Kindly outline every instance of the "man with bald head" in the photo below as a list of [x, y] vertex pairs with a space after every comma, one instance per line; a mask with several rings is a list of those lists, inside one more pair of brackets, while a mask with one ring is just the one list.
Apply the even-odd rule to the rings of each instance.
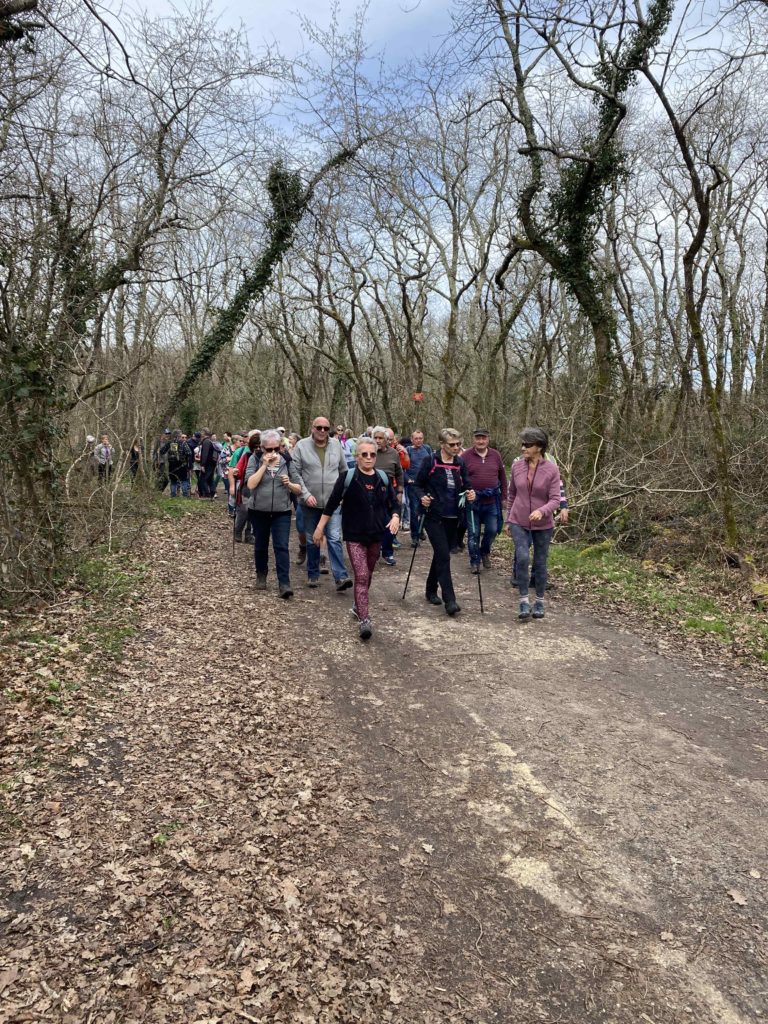
[[[310, 496], [302, 498], [304, 527], [307, 539], [307, 570], [309, 587], [319, 587], [320, 573], [320, 548], [311, 540], [340, 474], [347, 472], [347, 463], [341, 443], [335, 438], [330, 437], [331, 427], [329, 419], [324, 416], [317, 416], [313, 419], [310, 435], [297, 443], [292, 453], [293, 462]], [[341, 538], [341, 511], [339, 507], [330, 518], [325, 533], [330, 560], [337, 591], [342, 591], [352, 586], [344, 560]]]

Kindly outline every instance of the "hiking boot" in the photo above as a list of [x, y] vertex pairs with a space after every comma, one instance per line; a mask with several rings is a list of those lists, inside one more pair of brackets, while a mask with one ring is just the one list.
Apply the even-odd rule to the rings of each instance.
[[255, 589], [261, 591], [267, 591], [267, 573], [257, 573]]
[[319, 578], [315, 577], [313, 578], [309, 578], [307, 584], [308, 588], [318, 588], [320, 584]]
[[521, 621], [527, 621], [531, 616], [531, 608], [527, 598], [520, 601], [518, 619]]
[[243, 539], [242, 534], [239, 534], [235, 533], [234, 537], [234, 541], [237, 543], [243, 543]]
[[454, 616], [461, 611], [461, 609], [457, 602], [455, 600], [451, 601], [446, 601], [445, 605], [445, 609], [446, 613], [450, 616]]
[[359, 635], [361, 640], [366, 641], [372, 636], [372, 624], [370, 619], [366, 618], [361, 621], [359, 625]]
[[320, 561], [320, 574], [328, 574], [329, 572], [327, 561], [327, 556], [321, 554]]
[[410, 544], [411, 548], [416, 548], [420, 545], [418, 539], [413, 539], [412, 537]]
[[394, 548], [396, 549], [401, 547], [401, 543], [395, 538], [392, 542]]
[[431, 605], [439, 606], [443, 603], [440, 597], [435, 593], [426, 593], [426, 599]]
[[532, 617], [536, 619], [540, 619], [544, 618], [545, 614], [544, 602], [537, 599], [534, 604], [532, 612]]
[[279, 584], [279, 597], [283, 599], [290, 599], [293, 595], [293, 591], [289, 584]]
[[475, 565], [470, 565], [471, 570], [471, 574], [478, 575], [480, 574], [481, 570], [481, 568], [479, 564]]
[[393, 556], [386, 556], [382, 558], [383, 562], [389, 566], [396, 566], [396, 561]]
[[298, 555], [296, 561], [296, 565], [299, 566], [303, 565], [305, 563], [307, 555], [307, 549], [306, 545], [302, 546], [300, 544]]
[[481, 557], [482, 564], [485, 569], [490, 569], [491, 565], [491, 560], [489, 554], [482, 554]]
[[337, 580], [335, 586], [337, 592], [342, 592], [352, 587], [353, 583], [352, 579], [348, 577]]

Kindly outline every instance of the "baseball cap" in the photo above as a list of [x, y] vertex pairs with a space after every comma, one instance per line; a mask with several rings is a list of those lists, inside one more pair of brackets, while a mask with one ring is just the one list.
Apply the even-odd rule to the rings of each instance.
[[490, 436], [490, 433], [488, 429], [484, 427], [477, 427], [473, 432], [473, 437], [482, 436]]

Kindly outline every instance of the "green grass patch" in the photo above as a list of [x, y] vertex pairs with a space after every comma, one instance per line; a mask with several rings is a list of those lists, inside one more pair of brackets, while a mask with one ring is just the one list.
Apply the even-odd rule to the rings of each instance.
[[692, 617], [686, 619], [683, 623], [684, 628], [698, 631], [716, 634], [731, 639], [731, 634], [728, 625], [725, 621], [711, 617], [709, 618], [700, 618]]
[[198, 516], [210, 514], [212, 510], [219, 512], [221, 508], [220, 503], [192, 498], [188, 499], [182, 498], [173, 498], [160, 496], [156, 501], [155, 506], [159, 516], [177, 520], [191, 515]]
[[[593, 545], [555, 544], [550, 548], [549, 567], [552, 574], [564, 588], [595, 603], [603, 602], [613, 606], [628, 606], [651, 619], [664, 619], [664, 626], [670, 626], [691, 637], [709, 636], [762, 664], [768, 663], [768, 616], [765, 611], [753, 607], [746, 592], [744, 579], [738, 574], [697, 565], [684, 570], [660, 563], [644, 562], [616, 551], [612, 540]], [[499, 548], [512, 555], [512, 541], [506, 536], [498, 539]]]

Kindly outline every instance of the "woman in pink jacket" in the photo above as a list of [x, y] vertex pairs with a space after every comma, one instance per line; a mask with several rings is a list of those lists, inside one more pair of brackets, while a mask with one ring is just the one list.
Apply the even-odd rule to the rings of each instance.
[[[560, 506], [560, 474], [557, 465], [544, 457], [548, 444], [548, 435], [541, 428], [526, 428], [520, 435], [522, 458], [513, 463], [509, 476], [507, 529], [515, 544], [516, 580], [520, 597], [519, 619], [544, 618], [544, 599], [547, 581], [547, 556], [554, 528], [553, 514]], [[533, 566], [535, 578], [536, 598], [532, 611], [529, 600], [529, 562], [531, 545], [533, 548]]]

